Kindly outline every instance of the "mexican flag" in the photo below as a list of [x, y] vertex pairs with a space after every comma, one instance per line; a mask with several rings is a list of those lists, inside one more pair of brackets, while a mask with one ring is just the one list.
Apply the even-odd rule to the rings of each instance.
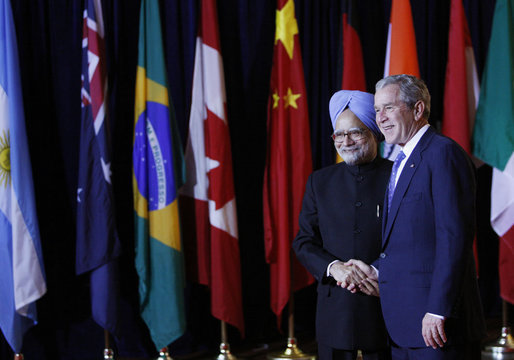
[[494, 168], [491, 192], [491, 224], [493, 228], [500, 237], [500, 253], [499, 257], [500, 289], [501, 295], [504, 300], [514, 303], [514, 158], [514, 31], [512, 20], [514, 16], [514, 10], [512, 2], [508, 0], [498, 0], [496, 4], [487, 59], [482, 79], [482, 84], [473, 136], [473, 154]]

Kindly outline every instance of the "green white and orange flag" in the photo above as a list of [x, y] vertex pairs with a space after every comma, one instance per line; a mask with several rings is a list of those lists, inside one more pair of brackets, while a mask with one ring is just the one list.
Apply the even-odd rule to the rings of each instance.
[[502, 298], [514, 304], [514, 105], [514, 6], [512, 1], [506, 0], [499, 0], [496, 2], [488, 54], [482, 79], [482, 83], [473, 136], [473, 154], [494, 168], [491, 189], [491, 225], [501, 239], [499, 260], [500, 292]]
[[[405, 74], [413, 75], [420, 78], [420, 76], [415, 34], [412, 16], [410, 0], [392, 0], [386, 52], [384, 71], [384, 78], [390, 75]], [[394, 160], [397, 154], [400, 150], [399, 146], [388, 144], [384, 142], [382, 152], [384, 158]]]
[[279, 0], [276, 15], [276, 30], [272, 72], [268, 105], [267, 144], [267, 155], [263, 191], [263, 203], [266, 259], [270, 266], [270, 286], [271, 308], [276, 315], [280, 327], [280, 316], [290, 297], [291, 289], [296, 290], [313, 283], [314, 279], [292, 254], [291, 245], [293, 239], [298, 231], [298, 219], [307, 179], [312, 170], [312, 162], [307, 99], [299, 40], [299, 35], [293, 0]]

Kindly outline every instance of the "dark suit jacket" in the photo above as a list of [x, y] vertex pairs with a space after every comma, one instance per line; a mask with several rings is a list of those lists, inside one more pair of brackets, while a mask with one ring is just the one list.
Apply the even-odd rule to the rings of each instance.
[[318, 291], [316, 324], [318, 341], [332, 348], [349, 350], [356, 349], [374, 351], [387, 347], [387, 335], [381, 314], [379, 298], [359, 294], [352, 294], [347, 290], [337, 286], [333, 278], [326, 278], [327, 267], [334, 260], [344, 261], [355, 258], [370, 262], [378, 257], [381, 247], [381, 223], [383, 199], [392, 163], [381, 158], [376, 158], [372, 163], [361, 166], [350, 166], [344, 163], [326, 167], [311, 174], [307, 183], [299, 221], [300, 229], [293, 243], [293, 247], [299, 260], [318, 281]]
[[[484, 331], [484, 324], [476, 279], [472, 245], [475, 229], [475, 180], [474, 167], [464, 150], [453, 141], [437, 133], [430, 127], [419, 141], [407, 161], [399, 178], [391, 204], [390, 212], [384, 216], [382, 253], [378, 261], [381, 304], [387, 329], [393, 341], [401, 347], [426, 347], [421, 334], [422, 319], [427, 312], [447, 317], [446, 330], [450, 344], [480, 339]], [[387, 207], [387, 193], [385, 199]]]

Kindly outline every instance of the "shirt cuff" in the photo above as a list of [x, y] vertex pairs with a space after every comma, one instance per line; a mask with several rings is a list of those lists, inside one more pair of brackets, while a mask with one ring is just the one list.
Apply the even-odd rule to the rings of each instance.
[[375, 267], [373, 265], [369, 265], [372, 267], [376, 274], [378, 280], [379, 274], [379, 270]]
[[437, 318], [442, 319], [440, 320], [445, 320], [446, 317], [444, 316], [431, 313], [426, 313]]
[[332, 275], [330, 273], [330, 268], [333, 264], [337, 262], [342, 262], [339, 260], [335, 260], [333, 261], [327, 266], [327, 270], [326, 275], [328, 277], [332, 277]]

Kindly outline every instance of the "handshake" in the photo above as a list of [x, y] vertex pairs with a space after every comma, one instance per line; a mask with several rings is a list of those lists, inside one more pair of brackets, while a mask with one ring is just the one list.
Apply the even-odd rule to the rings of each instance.
[[332, 264], [329, 269], [330, 275], [336, 280], [337, 285], [348, 290], [353, 293], [361, 292], [367, 295], [375, 296], [379, 297], [378, 276], [377, 271], [369, 265], [359, 260], [351, 259], [346, 262], [339, 261]]

